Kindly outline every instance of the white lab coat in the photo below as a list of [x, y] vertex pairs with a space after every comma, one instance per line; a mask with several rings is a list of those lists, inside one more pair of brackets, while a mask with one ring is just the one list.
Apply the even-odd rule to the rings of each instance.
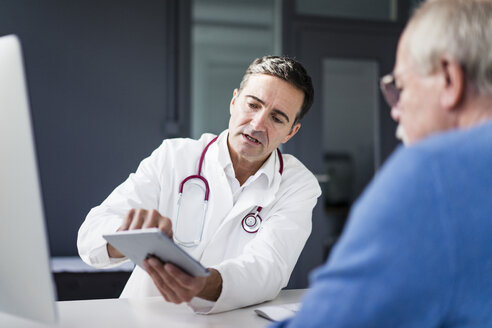
[[[235, 204], [224, 169], [219, 160], [219, 152], [227, 152], [226, 140], [227, 130], [209, 148], [205, 156], [202, 173], [210, 185], [210, 194], [202, 240], [198, 246], [184, 249], [206, 267], [215, 268], [220, 272], [223, 282], [221, 295], [216, 302], [208, 302], [195, 298], [188, 304], [197, 312], [208, 313], [225, 311], [273, 299], [286, 284], [311, 230], [312, 210], [321, 192], [315, 177], [292, 155], [283, 155], [284, 171], [280, 176], [278, 155], [274, 152], [259, 171], [265, 173], [244, 188]], [[106, 243], [101, 235], [116, 231], [129, 209], [134, 208], [155, 209], [172, 220], [176, 217], [179, 183], [190, 175], [196, 174], [200, 155], [207, 144], [215, 136], [205, 133], [199, 140], [185, 139], [168, 139], [138, 166], [138, 170], [113, 191], [101, 205], [92, 209], [79, 230], [78, 243], [79, 254], [86, 263], [98, 267], [110, 267], [119, 264], [121, 260], [109, 259], [106, 249]], [[160, 294], [145, 271], [136, 267], [122, 293], [122, 297], [156, 296]], [[254, 210], [256, 206], [262, 206], [261, 216], [263, 220], [260, 230], [253, 234], [244, 232], [241, 223], [243, 217]]]

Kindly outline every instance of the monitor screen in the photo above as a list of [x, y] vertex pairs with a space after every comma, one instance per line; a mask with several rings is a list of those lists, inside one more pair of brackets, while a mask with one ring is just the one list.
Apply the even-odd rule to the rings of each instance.
[[51, 323], [56, 321], [55, 291], [49, 264], [49, 254], [35, 150], [23, 65], [22, 55], [19, 40], [14, 36], [0, 37], [0, 312], [33, 320]]

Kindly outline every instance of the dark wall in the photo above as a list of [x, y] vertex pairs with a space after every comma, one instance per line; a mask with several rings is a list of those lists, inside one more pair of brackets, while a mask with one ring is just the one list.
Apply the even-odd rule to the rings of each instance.
[[23, 46], [28, 83], [51, 251], [54, 256], [76, 255], [76, 232], [89, 210], [100, 202], [137, 167], [138, 163], [160, 144], [163, 138], [186, 132], [186, 127], [180, 129], [178, 118], [177, 84], [182, 83], [176, 79], [180, 56], [176, 41], [180, 34], [177, 29], [178, 1], [139, 0], [108, 1], [72, 0], [68, 1], [0, 0], [0, 35], [17, 34]]

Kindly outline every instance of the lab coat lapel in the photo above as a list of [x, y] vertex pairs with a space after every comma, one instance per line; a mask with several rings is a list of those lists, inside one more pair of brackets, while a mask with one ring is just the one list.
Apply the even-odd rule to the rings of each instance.
[[279, 170], [278, 159], [272, 183], [268, 186], [267, 179], [260, 181], [255, 181], [242, 192], [234, 206], [233, 205], [232, 193], [223, 168], [218, 165], [213, 166], [217, 168], [214, 175], [217, 179], [212, 182], [214, 189], [219, 192], [214, 192], [214, 198], [209, 200], [214, 204], [209, 204], [211, 211], [211, 215], [209, 216], [210, 224], [208, 228], [206, 240], [204, 247], [200, 252], [200, 261], [204, 261], [208, 264], [214, 263], [219, 253], [225, 251], [223, 248], [224, 242], [232, 232], [236, 228], [241, 229], [241, 221], [245, 214], [255, 210], [256, 206], [267, 207], [273, 202], [280, 185], [281, 177]]
[[257, 206], [266, 207], [272, 203], [279, 188], [281, 179], [281, 175], [279, 172], [279, 164], [278, 157], [275, 153], [276, 158], [276, 162], [274, 166], [274, 177], [269, 187], [266, 177], [261, 177], [246, 187], [242, 192], [237, 201], [223, 222], [224, 225], [231, 220], [241, 220], [245, 213], [255, 211]]
[[[243, 217], [245, 211], [251, 212], [255, 210], [257, 206], [266, 207], [273, 199], [273, 193], [271, 188], [260, 188], [259, 183], [255, 183], [243, 190], [236, 203], [229, 213], [224, 221], [226, 223], [231, 220], [239, 216]], [[261, 186], [265, 186], [263, 183]]]

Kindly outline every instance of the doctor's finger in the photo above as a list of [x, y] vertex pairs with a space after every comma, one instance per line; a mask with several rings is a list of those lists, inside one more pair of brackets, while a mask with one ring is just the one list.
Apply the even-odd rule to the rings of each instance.
[[170, 219], [166, 217], [161, 217], [161, 220], [159, 221], [158, 228], [170, 238], [174, 238], [173, 237], [172, 223]]
[[132, 221], [133, 217], [135, 214], [135, 209], [130, 209], [132, 210], [129, 210], [122, 224], [118, 230], [120, 231], [123, 230], [129, 230], [130, 225]]
[[141, 229], [148, 211], [144, 209], [137, 209], [130, 225], [129, 230], [140, 229]]
[[173, 274], [169, 272], [168, 267], [169, 269], [169, 263], [164, 266], [164, 272], [161, 276], [167, 286], [169, 286], [178, 297], [181, 302], [190, 302], [193, 297], [197, 295], [201, 288], [198, 288], [193, 284], [182, 285], [173, 275]]
[[147, 210], [147, 214], [143, 223], [142, 228], [151, 228], [158, 227], [160, 217], [161, 219], [162, 217], [161, 215], [157, 210], [153, 209], [148, 211]]
[[175, 303], [178, 298], [172, 290], [168, 287], [164, 281], [161, 276], [163, 269], [163, 264], [159, 260], [155, 259], [149, 259], [144, 261], [144, 267], [152, 279], [155, 285], [159, 291], [166, 301]]
[[173, 278], [180, 286], [191, 291], [195, 293], [199, 293], [203, 288], [206, 282], [206, 277], [193, 277], [186, 273], [176, 266], [170, 263], [166, 263], [164, 268]]

